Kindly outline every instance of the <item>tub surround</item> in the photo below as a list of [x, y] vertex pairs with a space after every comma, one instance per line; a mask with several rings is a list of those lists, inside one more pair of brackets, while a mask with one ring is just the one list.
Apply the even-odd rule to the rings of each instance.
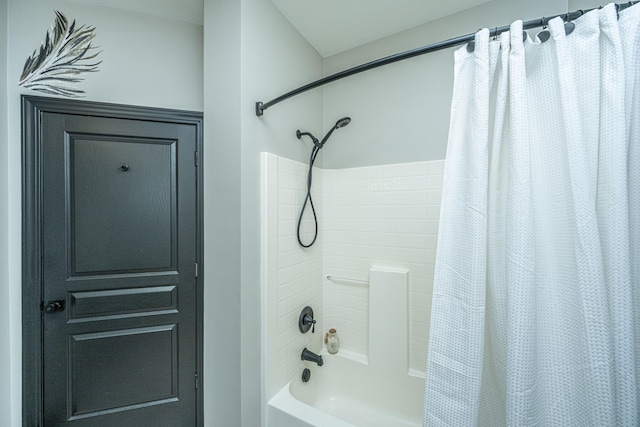
[[369, 340], [368, 363], [375, 377], [383, 374], [400, 377], [408, 374], [408, 304], [407, 294], [409, 270], [405, 269], [382, 267], [373, 267], [370, 271], [369, 298], [370, 303], [369, 314]]
[[[323, 215], [320, 224], [323, 241], [323, 278], [327, 275], [369, 282], [370, 267], [377, 265], [410, 270], [407, 289], [408, 311], [408, 358], [410, 372], [418, 376], [424, 375], [430, 313], [430, 303], [434, 269], [444, 160], [341, 169], [322, 169], [323, 183], [322, 205]], [[369, 322], [370, 290], [366, 287], [325, 279], [323, 285], [323, 312], [322, 324], [325, 330], [335, 327], [340, 335], [340, 351], [347, 350], [361, 360], [367, 360], [369, 353], [370, 326]]]
[[[302, 383], [301, 376], [304, 367], [311, 370], [310, 388], [329, 375], [338, 360], [354, 364], [346, 373], [364, 369], [371, 378], [376, 365], [380, 368], [378, 389], [384, 389], [389, 378], [396, 378], [398, 383], [415, 381], [423, 385], [432, 282], [436, 248], [443, 161], [425, 162], [334, 170], [315, 168], [312, 194], [318, 215], [320, 232], [316, 244], [310, 249], [300, 249], [295, 234], [298, 213], [306, 193], [307, 165], [262, 152], [262, 240], [265, 377], [264, 389], [267, 400], [287, 395], [288, 384]], [[300, 312], [307, 305], [312, 307], [317, 321], [315, 333], [301, 334], [297, 326]], [[329, 328], [336, 328], [340, 339], [339, 355], [328, 355], [323, 349], [322, 339]], [[302, 361], [300, 355], [304, 347], [324, 355], [324, 366]], [[371, 286], [327, 280], [327, 275], [367, 282]], [[314, 230], [310, 214], [303, 219], [303, 234]], [[274, 423], [277, 418], [269, 404], [267, 425], [287, 425]], [[416, 405], [421, 414], [421, 398]], [[421, 386], [417, 385], [418, 395], [422, 393]]]
[[[322, 348], [323, 328], [322, 281], [322, 244], [323, 236], [319, 235], [316, 243], [312, 248], [302, 250], [297, 243], [296, 227], [299, 210], [306, 194], [307, 165], [263, 152], [261, 156], [262, 218], [262, 262], [263, 340], [265, 383], [263, 384], [265, 396], [269, 399], [295, 376], [299, 378], [305, 366], [310, 369], [313, 379], [318, 366], [301, 360], [301, 353], [304, 348], [319, 354]], [[298, 326], [300, 312], [306, 306], [311, 306], [316, 320], [315, 332], [301, 333]], [[312, 195], [319, 217], [322, 213], [322, 170], [314, 169], [314, 182]], [[302, 223], [302, 238], [306, 241], [314, 226], [312, 220], [307, 216]]]

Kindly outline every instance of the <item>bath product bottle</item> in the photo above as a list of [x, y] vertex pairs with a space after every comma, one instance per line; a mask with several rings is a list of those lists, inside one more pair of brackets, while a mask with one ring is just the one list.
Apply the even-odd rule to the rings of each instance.
[[328, 353], [332, 354], [336, 354], [338, 352], [339, 348], [339, 343], [337, 334], [336, 329], [332, 328], [331, 328], [327, 334], [326, 332], [325, 339], [325, 345], [326, 343]]

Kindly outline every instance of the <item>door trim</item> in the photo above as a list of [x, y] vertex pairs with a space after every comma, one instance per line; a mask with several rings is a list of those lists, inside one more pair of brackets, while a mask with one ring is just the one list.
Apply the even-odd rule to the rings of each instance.
[[[41, 304], [43, 299], [42, 246], [42, 176], [41, 151], [42, 143], [41, 116], [44, 112], [86, 115], [98, 117], [148, 120], [196, 126], [198, 158], [202, 159], [203, 147], [203, 114], [199, 112], [92, 102], [23, 95], [21, 99], [22, 125], [22, 397], [23, 426], [43, 426], [43, 379], [42, 336], [43, 330]], [[197, 426], [203, 426], [203, 317], [204, 272], [203, 259], [203, 183], [202, 162], [198, 161], [196, 172], [196, 237], [197, 241], [196, 254], [198, 269], [196, 280], [197, 366], [199, 379], [196, 394], [196, 412]]]

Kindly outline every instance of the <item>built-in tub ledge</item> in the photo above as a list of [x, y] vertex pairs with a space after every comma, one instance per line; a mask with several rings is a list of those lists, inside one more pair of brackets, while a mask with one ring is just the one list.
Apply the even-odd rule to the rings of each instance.
[[322, 353], [326, 354], [325, 357], [330, 359], [334, 357], [341, 357], [358, 363], [362, 365], [368, 365], [368, 356], [358, 352], [354, 352], [344, 349], [340, 349], [338, 355], [332, 355], [328, 353], [324, 352]]
[[[358, 352], [353, 352], [342, 348], [339, 352], [339, 356], [353, 361], [363, 365], [368, 365], [368, 356]], [[424, 380], [426, 376], [426, 372], [424, 370], [408, 369], [407, 375], [417, 378], [421, 380]], [[324, 352], [323, 351], [323, 355], [326, 360], [337, 356]]]

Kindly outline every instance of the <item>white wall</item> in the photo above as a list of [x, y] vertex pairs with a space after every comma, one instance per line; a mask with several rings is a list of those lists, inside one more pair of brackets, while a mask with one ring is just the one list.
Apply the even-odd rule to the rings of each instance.
[[[205, 0], [205, 145], [205, 182], [205, 209], [207, 213], [205, 235], [205, 266], [211, 285], [205, 299], [205, 306], [211, 303], [212, 310], [205, 313], [205, 349], [212, 349], [221, 341], [229, 347], [227, 354], [213, 354], [204, 363], [217, 374], [205, 377], [206, 420], [215, 420], [214, 425], [240, 425], [250, 427], [260, 425], [262, 397], [261, 392], [261, 339], [260, 233], [260, 152], [269, 151], [290, 158], [306, 160], [310, 147], [296, 139], [295, 132], [299, 126], [317, 132], [321, 127], [322, 103], [321, 93], [309, 94], [293, 100], [281, 108], [270, 110], [261, 119], [255, 116], [255, 101], [264, 101], [307, 81], [320, 77], [322, 68], [320, 57], [283, 17], [269, 0]], [[230, 386], [229, 394], [225, 395], [221, 384]], [[222, 332], [212, 325], [224, 325]]]
[[204, 272], [206, 284], [204, 299], [204, 400], [205, 422], [206, 426], [240, 425], [241, 413], [240, 366], [241, 362], [240, 331], [241, 308], [240, 303], [240, 155], [241, 115], [239, 94], [241, 86], [241, 62], [240, 3], [235, 0], [207, 0], [204, 4], [205, 17], [204, 50], [204, 100], [205, 104], [204, 125], [205, 144], [203, 156], [204, 174]]
[[261, 364], [260, 345], [263, 338], [260, 326], [261, 317], [260, 260], [260, 152], [267, 151], [289, 158], [306, 162], [310, 151], [310, 145], [295, 138], [295, 129], [306, 128], [313, 132], [320, 132], [322, 115], [322, 94], [318, 92], [303, 95], [285, 105], [267, 111], [261, 119], [255, 116], [255, 103], [289, 90], [297, 85], [321, 77], [321, 58], [317, 53], [284, 18], [274, 5], [268, 0], [242, 0], [242, 29], [241, 62], [242, 82], [241, 105], [242, 134], [241, 141], [242, 194], [241, 198], [242, 264], [242, 426], [249, 427], [260, 425], [260, 413], [255, 409], [260, 408], [262, 397], [257, 386], [261, 373], [259, 369]]
[[[423, 375], [425, 368], [439, 215], [443, 168], [443, 160], [377, 166], [324, 170], [322, 230], [323, 260], [323, 277], [331, 276], [368, 282], [371, 266], [402, 268], [409, 271], [409, 282], [406, 317], [408, 324], [407, 350], [409, 367], [415, 375]], [[322, 320], [324, 331], [332, 327], [338, 330], [341, 347], [365, 358], [370, 357], [370, 339], [382, 332], [371, 329], [370, 316], [377, 318], [378, 313], [370, 312], [369, 287], [354, 286], [337, 280], [325, 281], [323, 292], [324, 316]]]
[[[7, 6], [7, 0], [0, 0], [0, 202], [0, 243], [0, 301], [9, 301], [9, 280], [8, 265], [9, 243], [6, 237], [9, 231], [8, 224], [8, 216], [9, 206], [6, 202], [8, 198], [8, 142], [7, 119], [7, 30], [8, 23]], [[9, 420], [11, 413], [11, 381], [2, 381], [0, 388], [0, 413], [7, 414]], [[11, 331], [6, 308], [0, 316], [0, 342], [9, 344]], [[0, 366], [11, 367], [10, 355], [11, 353], [9, 345], [3, 345], [0, 351]]]
[[[602, 0], [568, 0], [568, 11], [573, 11], [582, 9], [584, 10], [592, 8], [597, 8], [597, 7], [606, 5], [609, 2]], [[626, 3], [623, 1], [619, 1], [615, 3]]]
[[[2, 350], [0, 354], [0, 364], [5, 380], [0, 388], [3, 418], [8, 426], [21, 426], [21, 210], [21, 139], [20, 94], [40, 94], [19, 87], [17, 83], [27, 56], [39, 47], [54, 19], [53, 10], [59, 10], [79, 24], [87, 24], [96, 26], [96, 43], [103, 51], [99, 57], [104, 61], [99, 72], [90, 75], [79, 86], [87, 92], [86, 100], [192, 110], [203, 110], [202, 81], [202, 26], [144, 15], [84, 5], [76, 1], [54, 0], [4, 0], [0, 10], [8, 3], [7, 13], [0, 13], [1, 18], [7, 25], [8, 43], [5, 56], [3, 39], [0, 35], [0, 51], [2, 55], [0, 77], [7, 92], [7, 111], [0, 120], [3, 144], [0, 153], [0, 169], [3, 175], [0, 179], [0, 222], [7, 236], [0, 245], [1, 288], [6, 306], [0, 315], [0, 336], [10, 349], [9, 362]], [[0, 105], [5, 105], [4, 96], [0, 96]], [[10, 397], [4, 395], [9, 387]], [[7, 84], [4, 79], [5, 63]]]
[[[441, 159], [445, 157], [453, 79], [453, 50], [449, 49], [395, 63], [332, 83], [324, 87], [324, 122], [326, 128], [344, 115], [352, 116], [353, 122], [341, 132], [346, 140], [325, 146], [324, 165], [327, 169]], [[567, 1], [545, 0], [533, 2], [526, 0], [494, 0], [487, 3], [325, 59], [323, 72], [327, 75], [385, 56], [474, 32], [480, 28], [506, 25], [517, 19], [527, 20], [567, 12]]]
[[[370, 311], [368, 286], [355, 286], [346, 282], [350, 280], [368, 281], [371, 266], [403, 268], [409, 270], [409, 286], [405, 318], [407, 322], [407, 360], [412, 375], [423, 376], [426, 363], [427, 342], [443, 169], [443, 160], [336, 170], [314, 168], [312, 194], [318, 217], [320, 231], [315, 245], [307, 249], [300, 248], [296, 238], [297, 219], [306, 195], [307, 164], [264, 152], [262, 157], [263, 223], [263, 259], [265, 294], [266, 378], [265, 399], [269, 399], [291, 380], [297, 380], [305, 366], [320, 373], [324, 369], [300, 360], [300, 352], [306, 347], [315, 352], [321, 352], [324, 333], [330, 328], [338, 328], [341, 353], [366, 364], [370, 356], [370, 338], [380, 335], [381, 331], [371, 329], [369, 319], [379, 314]], [[316, 320], [315, 333], [301, 334], [297, 326], [300, 312], [307, 304], [313, 308]], [[303, 223], [303, 242], [310, 242], [314, 228], [311, 214], [307, 209]], [[349, 280], [323, 280], [328, 275]]]

